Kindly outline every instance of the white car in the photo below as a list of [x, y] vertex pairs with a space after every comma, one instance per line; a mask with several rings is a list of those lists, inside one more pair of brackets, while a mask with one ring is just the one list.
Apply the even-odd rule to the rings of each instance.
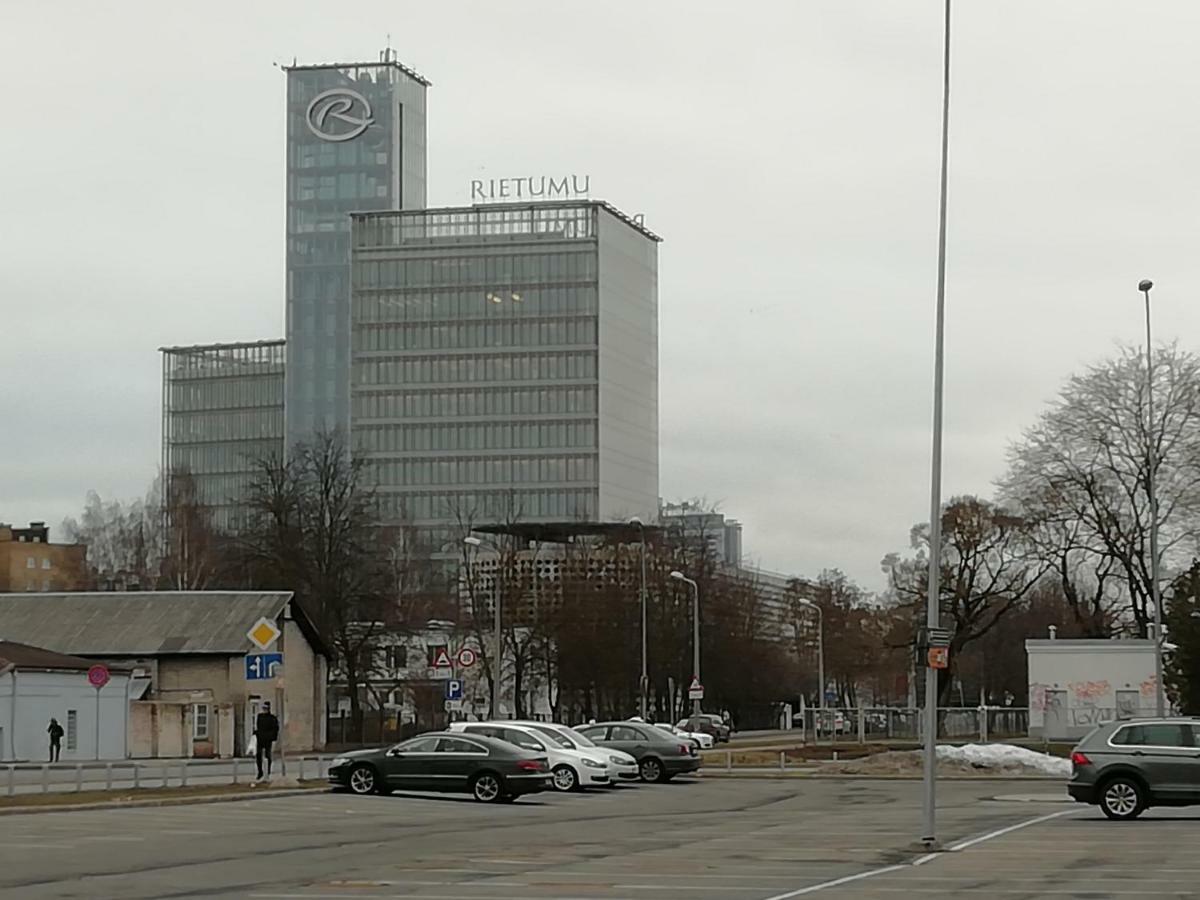
[[449, 731], [479, 734], [496, 738], [526, 749], [546, 754], [553, 776], [553, 786], [560, 791], [576, 791], [584, 788], [611, 785], [611, 778], [605, 752], [600, 748], [586, 752], [564, 745], [528, 725], [503, 721], [499, 722], [455, 722], [450, 724]]
[[695, 732], [684, 730], [668, 723], [654, 723], [655, 727], [666, 731], [682, 738], [693, 741], [697, 744], [700, 749], [711, 749], [714, 745], [714, 740], [713, 736], [702, 732]]
[[519, 724], [535, 729], [552, 740], [556, 738], [573, 748], [589, 754], [601, 754], [606, 757], [609, 765], [610, 787], [622, 781], [635, 782], [640, 781], [640, 771], [637, 761], [632, 755], [617, 749], [600, 747], [584, 735], [567, 726], [555, 723], [523, 721]]

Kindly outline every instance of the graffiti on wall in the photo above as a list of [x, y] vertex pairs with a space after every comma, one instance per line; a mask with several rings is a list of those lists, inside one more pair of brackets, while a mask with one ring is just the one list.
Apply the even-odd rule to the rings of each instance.
[[1043, 683], [1031, 683], [1029, 686], [1029, 703], [1031, 710], [1038, 711], [1044, 711], [1046, 708], [1046, 702], [1047, 692], [1050, 686]]
[[1110, 684], [1106, 679], [1097, 681], [1085, 681], [1071, 682], [1068, 686], [1077, 705], [1092, 706], [1096, 705], [1097, 701], [1106, 697], [1113, 691]]

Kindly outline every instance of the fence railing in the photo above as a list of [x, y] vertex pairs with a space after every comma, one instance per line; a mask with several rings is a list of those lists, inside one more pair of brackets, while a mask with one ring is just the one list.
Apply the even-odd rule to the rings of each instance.
[[[234, 758], [218, 760], [136, 760], [60, 763], [0, 763], [0, 789], [5, 795], [122, 790], [131, 789], [239, 785], [255, 781], [257, 774], [255, 760]], [[331, 755], [313, 754], [274, 759], [272, 773], [275, 780], [294, 777], [301, 781], [327, 778]]]
[[[793, 728], [801, 729], [802, 739], [818, 741], [917, 741], [923, 736], [924, 709], [883, 707], [879, 708], [846, 708], [808, 709], [793, 718]], [[981, 742], [993, 742], [1027, 736], [1028, 732], [1028, 709], [1008, 707], [951, 707], [938, 709], [938, 738], [945, 740], [977, 740]]]

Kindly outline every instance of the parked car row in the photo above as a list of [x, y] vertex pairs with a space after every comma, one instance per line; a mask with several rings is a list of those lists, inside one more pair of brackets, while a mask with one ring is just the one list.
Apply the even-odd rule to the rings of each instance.
[[591, 723], [576, 730], [553, 723], [522, 721], [454, 722], [446, 731], [426, 733], [391, 747], [349, 752], [331, 761], [328, 778], [332, 786], [359, 794], [386, 794], [396, 790], [413, 791], [467, 792], [480, 802], [510, 802], [522, 795], [550, 789], [567, 792], [634, 781], [661, 782], [700, 769], [701, 761], [695, 743], [644, 722]]

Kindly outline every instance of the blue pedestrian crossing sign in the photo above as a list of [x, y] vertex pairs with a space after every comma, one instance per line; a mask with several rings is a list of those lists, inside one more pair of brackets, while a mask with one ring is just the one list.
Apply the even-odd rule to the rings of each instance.
[[462, 680], [458, 679], [448, 679], [445, 683], [445, 699], [452, 701], [459, 701], [463, 699], [464, 693], [464, 685]]
[[259, 654], [246, 654], [245, 659], [245, 677], [247, 681], [268, 680], [278, 677], [281, 673], [283, 658], [283, 653], [263, 653]]

